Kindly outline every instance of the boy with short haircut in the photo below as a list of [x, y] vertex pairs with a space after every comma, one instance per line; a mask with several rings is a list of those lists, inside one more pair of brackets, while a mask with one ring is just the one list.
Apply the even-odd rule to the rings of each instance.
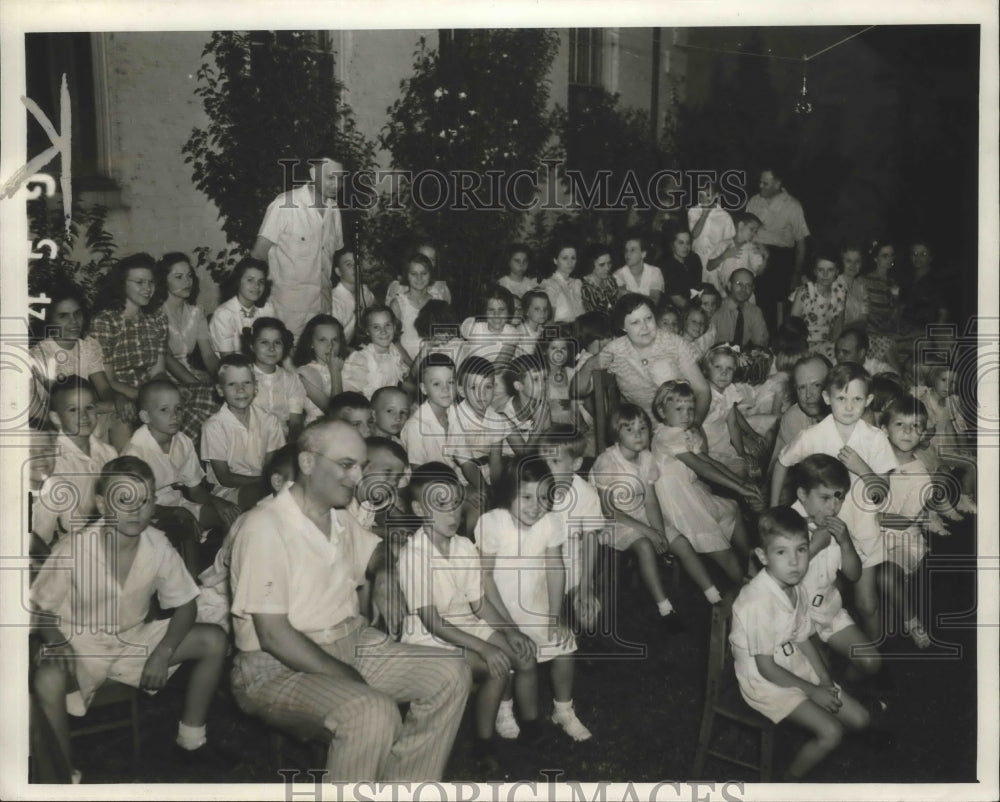
[[940, 535], [950, 535], [936, 511], [926, 508], [935, 494], [932, 489], [936, 479], [916, 453], [927, 427], [928, 411], [923, 403], [909, 394], [889, 404], [882, 414], [881, 427], [888, 439], [899, 464], [899, 469], [889, 476], [889, 497], [881, 521], [886, 547], [886, 561], [883, 567], [883, 587], [903, 619], [903, 629], [921, 650], [931, 645], [931, 639], [920, 613], [927, 608], [923, 592], [926, 582], [909, 583], [910, 578], [920, 570], [928, 549], [924, 531]]
[[880, 527], [877, 508], [888, 492], [887, 475], [898, 468], [898, 461], [885, 434], [861, 419], [872, 398], [869, 389], [869, 376], [859, 364], [845, 363], [833, 367], [825, 380], [822, 398], [832, 412], [817, 424], [802, 431], [783, 449], [774, 465], [771, 488], [771, 504], [778, 500], [789, 468], [813, 454], [822, 453], [839, 459], [852, 474], [851, 488], [845, 499], [839, 515], [846, 524], [862, 562], [862, 574], [855, 586], [855, 603], [865, 631], [872, 642], [880, 642], [883, 632], [876, 578], [876, 567], [885, 561], [885, 544]]
[[[571, 424], [553, 424], [544, 434], [539, 451], [556, 482], [556, 496], [552, 509], [562, 519], [567, 535], [563, 556], [566, 572], [567, 593], [580, 626], [588, 628], [593, 627], [600, 608], [594, 589], [594, 571], [600, 536], [608, 524], [597, 490], [576, 472], [581, 468], [587, 445], [587, 437]], [[668, 615], [673, 609], [668, 599], [664, 599], [658, 606], [662, 615]]]
[[[47, 648], [39, 652], [39, 664], [33, 676], [34, 692], [68, 762], [72, 766], [67, 714], [83, 716], [96, 691], [108, 678], [150, 692], [158, 691], [181, 662], [194, 661], [178, 731], [177, 744], [187, 759], [194, 757], [212, 758], [205, 750], [207, 713], [222, 671], [227, 642], [221, 628], [195, 623], [197, 587], [178, 555], [161, 531], [150, 525], [155, 509], [155, 480], [151, 468], [136, 457], [123, 456], [106, 464], [96, 484], [96, 503], [103, 518], [93, 525], [60, 540], [33, 584], [31, 594], [33, 628]], [[154, 590], [162, 608], [175, 610], [170, 618], [145, 622]]]
[[221, 408], [204, 422], [202, 431], [201, 458], [209, 463], [209, 478], [215, 485], [214, 494], [237, 504], [240, 510], [248, 510], [267, 493], [262, 477], [264, 467], [274, 453], [285, 444], [281, 423], [276, 417], [252, 405], [256, 389], [256, 382], [252, 364], [246, 356], [231, 354], [222, 358], [218, 369], [217, 390], [225, 400]]
[[835, 651], [850, 661], [857, 672], [870, 675], [876, 673], [882, 664], [880, 656], [844, 608], [836, 582], [838, 569], [852, 583], [861, 577], [862, 565], [845, 523], [838, 515], [850, 485], [850, 475], [846, 467], [833, 457], [825, 454], [813, 454], [792, 468], [791, 476], [797, 499], [792, 508], [806, 520], [809, 537], [809, 567], [801, 583], [809, 603], [809, 614], [818, 637]]
[[406, 451], [397, 443], [387, 438], [374, 436], [365, 439], [368, 460], [363, 469], [362, 479], [355, 487], [355, 495], [347, 509], [362, 527], [375, 533], [387, 541], [395, 554], [407, 536], [416, 526], [410, 519], [411, 515], [406, 498], [410, 467]]
[[372, 396], [371, 403], [373, 414], [372, 435], [388, 438], [402, 445], [400, 438], [400, 433], [409, 415], [410, 404], [407, 394], [401, 388], [393, 386], [378, 388]]
[[458, 372], [462, 401], [456, 405], [456, 415], [459, 425], [454, 432], [450, 432], [444, 453], [454, 459], [460, 470], [460, 480], [464, 477], [470, 486], [482, 493], [486, 492], [492, 483], [492, 478], [500, 476], [502, 469], [502, 443], [513, 430], [507, 418], [494, 411], [491, 406], [495, 394], [496, 370], [494, 363], [481, 357], [472, 356], [463, 360]]
[[[96, 390], [89, 380], [73, 375], [53, 385], [49, 395], [49, 409], [48, 418], [58, 431], [54, 444], [56, 455], [48, 477], [47, 495], [62, 497], [69, 493], [76, 504], [73, 509], [43, 512], [34, 516], [32, 530], [45, 547], [41, 552], [46, 554], [58, 535], [69, 532], [84, 523], [97, 512], [95, 492], [96, 481], [104, 465], [119, 456], [113, 447], [99, 439], [94, 433], [97, 422], [97, 408], [98, 398]], [[59, 488], [60, 483], [68, 483], [67, 487]]]
[[454, 405], [455, 396], [454, 363], [447, 355], [433, 352], [422, 359], [415, 373], [421, 394], [426, 399], [402, 428], [401, 439], [409, 457], [411, 466], [416, 467], [430, 461], [450, 463], [450, 459], [445, 456], [446, 439], [450, 432], [457, 431], [459, 427]]
[[195, 517], [203, 531], [220, 526], [227, 528], [239, 514], [239, 507], [219, 496], [212, 495], [205, 484], [205, 475], [192, 440], [180, 430], [182, 401], [179, 391], [172, 382], [165, 380], [153, 380], [142, 385], [138, 392], [137, 403], [139, 417], [143, 424], [133, 434], [122, 454], [139, 457], [152, 468], [156, 482], [157, 517], [169, 514], [165, 508], [184, 508]]
[[361, 393], [353, 391], [344, 391], [332, 397], [325, 417], [330, 420], [342, 420], [355, 428], [364, 439], [372, 435], [372, 425], [373, 411], [371, 402]]
[[764, 568], [741, 591], [733, 604], [730, 640], [734, 657], [735, 671], [742, 696], [750, 706], [776, 723], [787, 718], [810, 732], [814, 737], [801, 747], [786, 770], [783, 779], [797, 782], [833, 751], [840, 742], [844, 728], [860, 730], [868, 726], [871, 717], [860, 703], [843, 692], [832, 680], [810, 637], [813, 630], [806, 591], [802, 584], [809, 565], [809, 540], [805, 520], [790, 507], [775, 507], [761, 515], [757, 526], [761, 545], [754, 550]]
[[453, 468], [440, 462], [428, 462], [414, 470], [410, 483], [413, 511], [424, 522], [403, 547], [398, 558], [398, 579], [409, 611], [403, 623], [402, 642], [433, 646], [463, 654], [479, 684], [476, 702], [474, 755], [483, 768], [497, 768], [493, 735], [497, 713], [509, 676], [513, 672], [513, 687], [524, 721], [537, 721], [539, 715], [535, 645], [500, 610], [504, 609], [493, 584], [485, 583], [478, 550], [468, 539], [457, 535], [461, 516], [463, 489]]

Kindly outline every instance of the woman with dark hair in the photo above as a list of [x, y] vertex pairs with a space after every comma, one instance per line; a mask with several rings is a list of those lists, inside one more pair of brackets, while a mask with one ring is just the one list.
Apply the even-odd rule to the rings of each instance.
[[661, 268], [665, 285], [665, 294], [676, 308], [684, 311], [692, 301], [691, 290], [699, 288], [702, 280], [702, 264], [699, 256], [692, 251], [692, 234], [684, 229], [676, 229], [669, 235], [669, 246]]
[[808, 327], [808, 342], [811, 352], [822, 354], [830, 360], [834, 360], [834, 342], [839, 334], [843, 319], [847, 291], [846, 282], [840, 280], [838, 263], [832, 254], [819, 253], [813, 261], [811, 278], [793, 292], [790, 316], [804, 319]]
[[869, 333], [874, 332], [892, 335], [897, 334], [899, 321], [899, 304], [900, 288], [895, 278], [890, 275], [895, 266], [896, 252], [894, 244], [888, 241], [875, 241], [870, 252], [873, 263], [871, 271], [862, 276], [861, 280], [864, 287], [868, 305], [868, 314], [866, 323]]
[[522, 335], [510, 322], [514, 314], [514, 295], [500, 284], [494, 284], [487, 287], [480, 297], [476, 316], [467, 318], [461, 323], [460, 332], [466, 343], [461, 350], [456, 366], [470, 356], [479, 356], [491, 362], [495, 362], [506, 345], [517, 345]]
[[[105, 356], [105, 370], [112, 389], [134, 401], [137, 397], [139, 386], [153, 378], [165, 376], [168, 330], [167, 316], [161, 308], [149, 312], [155, 289], [155, 260], [148, 253], [137, 253], [121, 259], [107, 274], [103, 308], [94, 317], [91, 329]], [[216, 410], [211, 388], [201, 385], [184, 385], [180, 388], [183, 405], [182, 431], [194, 440], [199, 436], [202, 422]], [[133, 409], [131, 414], [119, 415], [119, 423], [126, 426], [112, 426], [110, 434], [112, 445], [121, 450], [131, 435], [131, 425], [137, 419]]]
[[223, 285], [224, 302], [217, 307], [210, 322], [209, 331], [213, 348], [220, 357], [242, 351], [242, 340], [258, 317], [275, 317], [273, 305], [267, 300], [269, 267], [266, 262], [247, 257], [238, 262], [235, 268]]
[[607, 314], [613, 309], [618, 297], [618, 285], [611, 276], [613, 265], [613, 259], [610, 246], [603, 243], [598, 243], [590, 246], [586, 251], [585, 264], [589, 266], [589, 271], [582, 279], [581, 291], [583, 306], [586, 312], [598, 311]]
[[613, 323], [615, 329], [623, 333], [582, 365], [573, 378], [572, 391], [574, 397], [579, 398], [589, 395], [593, 390], [593, 370], [604, 369], [615, 375], [621, 393], [624, 399], [641, 407], [649, 413], [656, 391], [664, 381], [683, 379], [691, 384], [696, 400], [695, 417], [700, 421], [706, 414], [710, 399], [709, 386], [698, 365], [698, 356], [691, 343], [680, 336], [657, 328], [652, 298], [635, 293], [627, 293], [619, 301], [614, 310]]
[[907, 326], [922, 332], [928, 325], [946, 323], [954, 319], [955, 312], [954, 289], [956, 284], [947, 273], [934, 267], [934, 253], [927, 240], [917, 239], [911, 245], [909, 251], [909, 271], [901, 291], [902, 319]]
[[[166, 355], [166, 366], [169, 373], [181, 384], [213, 384], [219, 360], [212, 346], [205, 314], [196, 304], [199, 288], [198, 278], [187, 255], [179, 252], [172, 252], [164, 255], [157, 264], [155, 269], [156, 291], [150, 307], [162, 309], [168, 320], [168, 349]], [[205, 370], [200, 370], [191, 366], [189, 356], [196, 348]]]
[[582, 298], [582, 283], [580, 279], [571, 277], [575, 270], [577, 262], [577, 250], [575, 244], [565, 240], [558, 240], [552, 249], [554, 270], [550, 276], [541, 282], [540, 288], [549, 296], [552, 305], [554, 322], [572, 322], [585, 311]]

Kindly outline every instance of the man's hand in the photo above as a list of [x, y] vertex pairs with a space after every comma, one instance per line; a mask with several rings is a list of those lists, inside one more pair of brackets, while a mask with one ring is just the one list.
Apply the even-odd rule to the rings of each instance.
[[386, 625], [387, 630], [392, 637], [398, 639], [401, 631], [402, 622], [406, 612], [402, 591], [397, 581], [384, 571], [378, 571], [375, 576], [372, 585], [372, 597], [373, 603], [381, 613]]

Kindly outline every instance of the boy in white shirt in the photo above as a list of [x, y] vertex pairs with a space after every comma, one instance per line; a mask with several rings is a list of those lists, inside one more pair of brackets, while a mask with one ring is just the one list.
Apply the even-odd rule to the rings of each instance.
[[262, 476], [264, 466], [285, 441], [280, 421], [274, 416], [251, 405], [256, 391], [255, 375], [252, 364], [243, 355], [233, 354], [222, 358], [218, 369], [217, 390], [225, 400], [219, 410], [204, 422], [202, 432], [201, 458], [209, 463], [209, 479], [215, 485], [214, 494], [237, 504], [241, 511], [248, 510], [267, 493]]
[[[58, 431], [54, 445], [57, 451], [53, 465], [47, 480], [46, 496], [53, 498], [69, 497], [76, 504], [70, 509], [55, 508], [50, 501], [45, 501], [46, 506], [52, 506], [51, 514], [34, 514], [32, 531], [46, 548], [41, 553], [48, 553], [58, 535], [70, 532], [97, 512], [94, 488], [98, 477], [105, 464], [118, 456], [114, 448], [93, 434], [97, 421], [97, 392], [89, 380], [74, 375], [54, 384], [50, 392], [48, 418]], [[68, 484], [60, 490], [61, 483]]]
[[455, 396], [454, 363], [449, 356], [439, 353], [431, 353], [422, 360], [417, 369], [416, 376], [422, 396], [426, 399], [404, 425], [399, 435], [413, 468], [432, 461], [450, 464], [451, 460], [445, 456], [446, 439], [451, 431], [457, 430], [458, 426], [454, 405]]

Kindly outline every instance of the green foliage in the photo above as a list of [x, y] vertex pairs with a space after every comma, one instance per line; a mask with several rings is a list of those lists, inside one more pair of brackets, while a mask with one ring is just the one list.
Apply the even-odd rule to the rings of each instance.
[[[549, 69], [558, 47], [558, 34], [546, 29], [458, 30], [444, 35], [440, 49], [431, 51], [422, 39], [415, 55], [414, 75], [401, 84], [402, 96], [388, 109], [389, 119], [379, 142], [392, 153], [393, 167], [415, 173], [426, 170], [448, 171], [467, 170], [480, 176], [493, 169], [508, 176], [520, 168], [534, 169], [552, 130], [547, 113]], [[518, 235], [527, 213], [514, 209], [475, 211], [446, 207], [433, 211], [420, 208], [403, 188], [402, 211], [393, 219], [369, 228], [373, 251], [394, 264], [402, 255], [392, 252], [394, 233], [406, 228], [432, 240], [438, 247], [441, 276], [448, 281], [459, 308], [468, 303], [496, 262], [497, 252]], [[485, 180], [479, 196], [489, 198]], [[427, 187], [427, 196], [433, 199], [434, 189]]]
[[[85, 205], [74, 199], [71, 211], [71, 221], [68, 232], [65, 224], [61, 202], [52, 204], [43, 196], [27, 203], [28, 222], [33, 252], [45, 254], [40, 258], [29, 260], [28, 284], [29, 294], [51, 293], [58, 287], [75, 282], [93, 308], [100, 278], [117, 260], [113, 255], [118, 247], [105, 227], [108, 209], [100, 205]], [[90, 259], [83, 261], [71, 258], [80, 238], [81, 230]], [[55, 250], [39, 244], [47, 239], [56, 244]]]
[[[266, 207], [284, 189], [291, 189], [292, 167], [285, 168], [281, 160], [304, 160], [322, 151], [338, 158], [349, 172], [370, 168], [374, 162], [374, 146], [357, 129], [352, 112], [340, 99], [342, 87], [333, 75], [333, 54], [323, 50], [316, 32], [229, 32], [214, 32], [202, 55], [206, 60], [198, 71], [199, 87], [195, 90], [209, 119], [207, 127], [194, 129], [182, 152], [192, 166], [195, 185], [217, 205], [230, 247], [212, 257], [205, 248], [197, 249], [199, 263], [206, 265], [216, 282], [229, 273], [238, 257], [252, 247]], [[294, 178], [308, 181], [308, 167], [304, 162], [295, 168]]]

